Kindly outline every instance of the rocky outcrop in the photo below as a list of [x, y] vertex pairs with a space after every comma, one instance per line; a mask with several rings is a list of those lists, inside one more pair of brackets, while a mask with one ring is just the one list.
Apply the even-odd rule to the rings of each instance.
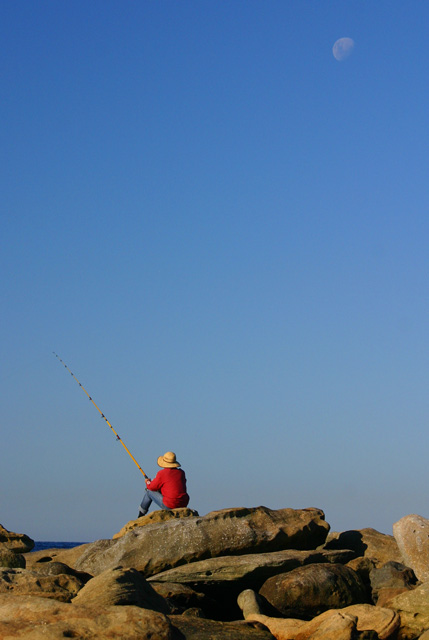
[[268, 579], [258, 592], [273, 608], [277, 615], [292, 618], [309, 619], [329, 609], [336, 609], [343, 608], [349, 605], [365, 602], [367, 597], [365, 588], [359, 577], [351, 568], [338, 564], [311, 564]]
[[133, 529], [150, 524], [162, 523], [173, 519], [184, 518], [192, 516], [195, 517], [199, 516], [197, 511], [187, 508], [179, 508], [168, 510], [162, 509], [151, 512], [144, 516], [142, 516], [135, 520], [130, 521], [117, 533], [113, 535], [113, 540], [121, 537]]
[[429, 520], [418, 515], [412, 514], [404, 517], [394, 524], [393, 529], [394, 536], [400, 550], [404, 564], [412, 568], [418, 579], [423, 582], [429, 579]]
[[0, 541], [5, 547], [18, 553], [25, 553], [31, 551], [34, 547], [34, 541], [30, 537], [25, 534], [20, 534], [9, 531], [0, 524]]
[[118, 567], [113, 569], [109, 569], [90, 580], [79, 592], [73, 600], [73, 604], [81, 604], [87, 606], [133, 605], [166, 614], [170, 612], [169, 608], [164, 598], [158, 594], [136, 569], [125, 569]]
[[[394, 640], [414, 640], [429, 629], [429, 582], [419, 583], [408, 563], [398, 564], [402, 556], [394, 538], [370, 529], [333, 534], [326, 539], [329, 528], [322, 511], [315, 509], [270, 509], [259, 507], [221, 510], [201, 517], [183, 508], [177, 515], [160, 511], [127, 524], [115, 539], [98, 541], [68, 550], [52, 549], [25, 554], [26, 568], [0, 568], [0, 637], [58, 640], [65, 637], [94, 638], [150, 638], [154, 640], [200, 640], [216, 638], [236, 640]], [[24, 556], [6, 549], [17, 559]]]
[[117, 540], [103, 540], [87, 545], [83, 553], [75, 562], [74, 568], [95, 575], [115, 566], [132, 567], [148, 577], [177, 566], [210, 557], [268, 552], [291, 548], [298, 549], [313, 549], [323, 543], [329, 530], [329, 525], [325, 522], [323, 511], [316, 509], [295, 510], [291, 509], [270, 510], [263, 506], [251, 509], [245, 508], [212, 512], [203, 517], [191, 517], [176, 519], [163, 523], [147, 525], [131, 531]]

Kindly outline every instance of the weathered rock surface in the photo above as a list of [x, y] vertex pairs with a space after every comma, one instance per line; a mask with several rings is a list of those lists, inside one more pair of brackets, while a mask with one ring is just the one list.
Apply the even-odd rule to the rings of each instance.
[[418, 579], [423, 582], [429, 580], [429, 520], [418, 515], [412, 514], [404, 517], [393, 525], [393, 530], [394, 536], [400, 550], [404, 564], [412, 568]]
[[392, 590], [402, 590], [402, 591], [414, 589], [417, 583], [416, 577], [412, 569], [402, 564], [392, 561], [387, 563], [383, 567], [373, 569], [370, 573], [370, 581], [372, 592], [372, 600], [377, 604], [380, 595], [385, 594], [387, 589], [391, 598]]
[[350, 568], [339, 564], [312, 564], [269, 578], [258, 592], [274, 609], [280, 616], [304, 619], [309, 619], [329, 609], [339, 609], [353, 604], [364, 603], [367, 597], [365, 588], [359, 576]]
[[386, 605], [400, 613], [401, 625], [398, 634], [398, 640], [414, 640], [422, 635], [424, 631], [429, 630], [429, 582], [426, 582], [412, 590], [409, 590], [391, 599]]
[[0, 543], [2, 543], [9, 549], [14, 551], [18, 553], [25, 553], [31, 551], [34, 547], [34, 541], [28, 536], [24, 534], [20, 534], [11, 532], [6, 529], [0, 524]]
[[24, 556], [21, 554], [8, 549], [5, 545], [0, 545], [0, 567], [13, 568], [26, 568], [26, 562]]
[[204, 610], [206, 617], [213, 617], [213, 612], [218, 610], [216, 603], [211, 600], [207, 595], [197, 591], [184, 584], [151, 581], [150, 584], [157, 593], [165, 599], [169, 606], [171, 614], [179, 615], [190, 609], [195, 610], [195, 609]]
[[64, 602], [69, 602], [78, 592], [83, 587], [83, 582], [76, 577], [63, 574], [55, 576], [42, 576], [35, 572], [24, 569], [0, 569], [0, 594], [29, 595], [55, 599]]
[[83, 583], [88, 582], [93, 576], [84, 572], [80, 572], [75, 570], [62, 562], [52, 561], [53, 562], [40, 563], [36, 563], [32, 564], [31, 569], [36, 572], [40, 575], [51, 576], [62, 574], [72, 575], [76, 577]]
[[133, 605], [159, 612], [166, 614], [170, 612], [167, 602], [153, 588], [136, 569], [125, 569], [118, 567], [113, 569], [108, 569], [92, 579], [82, 588], [73, 600], [73, 604], [81, 604], [87, 606]]
[[182, 635], [177, 635], [177, 640], [264, 640], [273, 640], [273, 636], [267, 629], [256, 622], [239, 621], [233, 622], [223, 622], [203, 619], [193, 616], [173, 615], [168, 617], [173, 625]]
[[[251, 590], [246, 590], [239, 595], [238, 602], [245, 619], [258, 621], [265, 625], [278, 640], [305, 640], [319, 636], [315, 634], [331, 633], [330, 639], [341, 637], [343, 633], [348, 633], [353, 629], [352, 638], [357, 637], [357, 632], [373, 631], [377, 640], [386, 640], [395, 636], [400, 624], [400, 619], [398, 613], [392, 610], [384, 609], [367, 604], [354, 605], [338, 610], [330, 610], [321, 614], [308, 622], [302, 620], [289, 618], [283, 619], [270, 617], [262, 614], [262, 604], [258, 599], [257, 594]], [[353, 620], [353, 625], [343, 624], [343, 620]]]
[[286, 550], [269, 553], [249, 554], [238, 556], [225, 556], [203, 560], [180, 566], [155, 575], [149, 578], [149, 582], [154, 581], [160, 582], [165, 581], [193, 585], [196, 589], [200, 585], [210, 585], [228, 583], [245, 583], [248, 588], [258, 589], [269, 577], [312, 563], [346, 563], [352, 554], [349, 550], [337, 551], [315, 551]]
[[403, 562], [402, 556], [397, 543], [394, 537], [386, 534], [381, 533], [374, 529], [370, 528], [366, 528], [361, 530], [350, 530], [340, 533], [334, 532], [329, 535], [324, 549], [349, 549], [354, 550], [357, 556], [362, 556], [373, 559], [375, 566], [379, 567], [391, 560], [398, 562]]
[[138, 527], [144, 526], [148, 524], [154, 524], [168, 521], [173, 519], [189, 517], [191, 516], [198, 517], [199, 515], [197, 511], [187, 508], [178, 508], [176, 509], [168, 510], [162, 509], [151, 512], [135, 520], [130, 521], [117, 533], [113, 535], [113, 540], [121, 537], [130, 531]]
[[101, 540], [86, 546], [82, 554], [72, 566], [77, 569], [95, 575], [118, 565], [135, 568], [147, 577], [186, 563], [194, 562], [204, 558], [275, 551], [289, 548], [302, 549], [313, 549], [323, 543], [330, 526], [325, 522], [323, 511], [316, 509], [295, 510], [291, 509], [270, 510], [264, 507], [255, 508], [227, 509], [210, 513], [203, 517], [190, 517], [172, 520], [168, 522], [148, 525], [133, 530], [117, 540]]
[[136, 640], [173, 640], [173, 629], [167, 617], [160, 613], [133, 606], [113, 607], [102, 607], [67, 604], [44, 598], [22, 596], [0, 595], [0, 638], [7, 640], [64, 640], [64, 638], [77, 638], [81, 640], [117, 639]]
[[55, 548], [41, 550], [28, 553], [24, 555], [26, 562], [26, 568], [37, 570], [39, 566], [53, 562], [61, 562], [72, 568], [73, 568], [77, 560], [84, 552], [90, 543], [86, 543], [69, 549]]

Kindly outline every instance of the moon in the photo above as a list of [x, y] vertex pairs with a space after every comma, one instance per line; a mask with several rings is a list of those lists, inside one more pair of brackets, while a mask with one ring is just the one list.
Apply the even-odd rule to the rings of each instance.
[[342, 61], [345, 59], [351, 54], [355, 44], [352, 38], [344, 37], [337, 40], [334, 44], [332, 49], [333, 55], [337, 61]]

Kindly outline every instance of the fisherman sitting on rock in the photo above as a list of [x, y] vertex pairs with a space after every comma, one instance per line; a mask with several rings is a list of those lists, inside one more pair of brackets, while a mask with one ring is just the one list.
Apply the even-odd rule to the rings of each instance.
[[139, 509], [138, 517], [145, 515], [150, 507], [153, 500], [160, 508], [168, 510], [187, 506], [189, 501], [186, 485], [186, 477], [184, 471], [180, 468], [180, 463], [176, 460], [176, 456], [174, 452], [167, 452], [158, 458], [157, 463], [161, 468], [153, 480], [146, 478], [146, 488], [144, 496]]

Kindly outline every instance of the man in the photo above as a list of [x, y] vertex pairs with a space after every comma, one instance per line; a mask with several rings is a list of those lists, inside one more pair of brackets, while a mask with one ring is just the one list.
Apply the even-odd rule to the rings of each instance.
[[157, 463], [161, 468], [153, 480], [146, 479], [146, 488], [144, 496], [139, 509], [138, 517], [145, 515], [150, 507], [152, 501], [162, 509], [168, 510], [181, 507], [186, 507], [190, 501], [187, 492], [185, 472], [180, 468], [180, 463], [176, 460], [176, 456], [174, 452], [167, 452], [158, 458]]

